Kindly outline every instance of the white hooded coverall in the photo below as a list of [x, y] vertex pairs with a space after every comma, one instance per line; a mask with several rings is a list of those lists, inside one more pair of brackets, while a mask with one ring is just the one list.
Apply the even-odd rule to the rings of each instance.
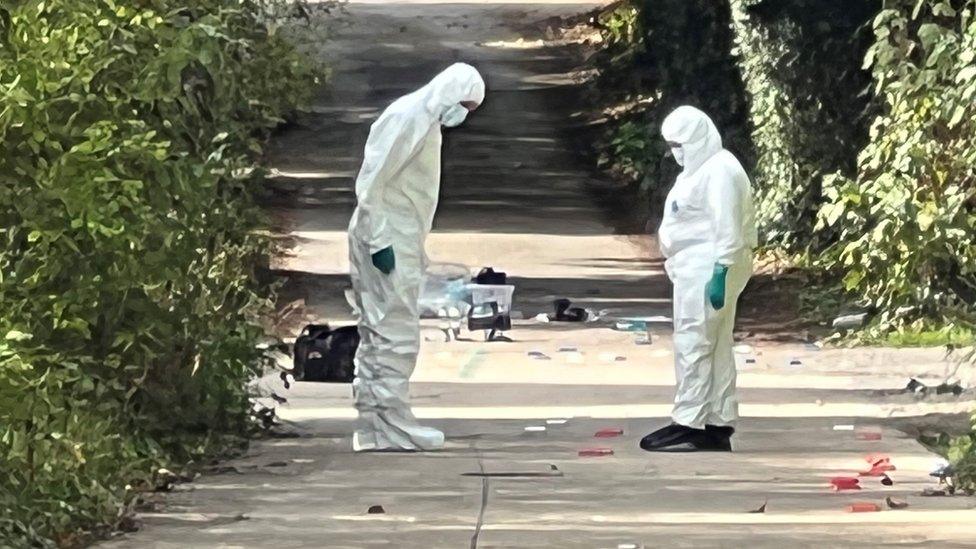
[[[431, 228], [439, 196], [441, 161], [442, 123], [458, 124], [466, 112], [459, 115], [460, 101], [481, 104], [485, 95], [485, 85], [479, 73], [469, 65], [458, 63], [447, 68], [421, 89], [398, 99], [388, 107], [372, 125], [365, 148], [364, 160], [356, 181], [357, 206], [349, 225], [349, 238], [352, 282], [360, 314], [359, 330], [361, 341], [355, 357], [356, 375], [353, 388], [359, 419], [353, 442], [355, 450], [423, 450], [441, 447], [445, 438], [439, 430], [419, 425], [409, 407], [408, 381], [416, 365], [420, 342], [418, 299], [427, 262], [425, 240]], [[397, 263], [391, 274], [385, 274], [372, 265], [372, 254], [391, 246]]]
[[[681, 144], [672, 151], [684, 168], [667, 197], [659, 237], [661, 251], [666, 258], [665, 268], [673, 284], [674, 349], [677, 386], [672, 418], [675, 423], [702, 430], [706, 425], [732, 426], [738, 418], [738, 402], [735, 389], [736, 373], [733, 351], [733, 331], [737, 300], [752, 274], [752, 251], [757, 245], [754, 208], [750, 181], [739, 161], [729, 152], [723, 149], [721, 138], [712, 120], [700, 110], [686, 106], [677, 108], [662, 124], [662, 135], [667, 142]], [[728, 266], [724, 307], [716, 311], [707, 299], [706, 290], [716, 264]]]

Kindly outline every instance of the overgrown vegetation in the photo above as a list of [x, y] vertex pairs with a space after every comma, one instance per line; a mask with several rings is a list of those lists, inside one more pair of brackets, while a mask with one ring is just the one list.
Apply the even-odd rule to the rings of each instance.
[[[604, 41], [595, 88], [611, 119], [600, 162], [644, 190], [651, 218], [674, 176], [672, 164], [660, 161], [664, 145], [656, 134], [663, 116], [679, 103], [696, 105], [713, 115], [730, 149], [743, 159], [754, 178], [761, 235], [767, 251], [804, 269], [819, 285], [809, 287], [821, 315], [854, 309], [869, 312], [870, 323], [858, 336], [862, 341], [973, 346], [976, 329], [976, 27], [976, 0], [694, 0], [651, 2], [625, 0], [610, 7], [597, 21]], [[955, 463], [976, 459], [974, 445], [961, 439], [952, 445]]]
[[260, 175], [254, 164], [269, 131], [306, 98], [315, 77], [312, 67], [273, 31], [293, 7], [283, 0], [140, 0], [35, 0], [0, 4], [0, 318], [0, 545], [24, 546], [75, 545], [92, 525], [117, 523], [138, 489], [151, 486], [158, 467], [204, 456], [233, 444], [250, 426], [246, 384], [260, 366], [255, 340], [262, 333], [257, 319], [269, 310], [271, 293], [256, 280], [255, 270], [267, 260], [268, 243], [256, 233], [262, 216], [250, 197]]

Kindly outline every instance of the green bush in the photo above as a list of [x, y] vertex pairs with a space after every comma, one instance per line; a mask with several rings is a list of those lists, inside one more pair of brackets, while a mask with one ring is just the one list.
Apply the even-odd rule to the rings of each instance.
[[271, 293], [255, 279], [256, 269], [266, 261], [269, 243], [257, 233], [262, 217], [251, 196], [260, 174], [253, 165], [271, 128], [308, 96], [315, 70], [273, 31], [289, 7], [279, 0], [230, 0], [176, 1], [51, 0], [0, 3], [0, 327], [0, 540], [13, 545], [75, 544], [86, 527], [116, 521], [132, 495], [125, 484], [150, 481], [154, 469], [171, 460], [184, 460], [210, 452], [249, 426], [246, 382], [256, 373], [261, 359], [254, 342], [261, 332], [257, 319], [269, 310]]
[[825, 177], [838, 172], [851, 175], [855, 172], [858, 151], [867, 143], [870, 114], [874, 106], [873, 97], [865, 92], [870, 84], [870, 73], [861, 67], [863, 57], [873, 41], [868, 23], [880, 8], [880, 0], [732, 0], [735, 21], [737, 58], [749, 96], [751, 135], [756, 155], [752, 175], [757, 191], [757, 218], [764, 242], [795, 252], [822, 249], [830, 235], [813, 231], [817, 210], [823, 202], [822, 186]]
[[816, 264], [824, 269], [842, 274], [844, 288], [879, 313], [877, 326], [884, 330], [935, 322], [939, 325], [953, 322], [973, 326], [976, 319], [976, 17], [976, 1], [922, 2], [915, 0], [888, 0], [873, 24], [877, 38], [864, 63], [873, 70], [875, 95], [884, 101], [883, 110], [872, 125], [870, 141], [859, 155], [856, 177], [839, 175], [829, 180], [825, 192], [826, 200], [819, 213], [819, 229], [830, 229], [837, 239]]
[[[639, 184], [646, 206], [652, 206], [662, 199], [677, 172], [672, 161], [661, 162], [667, 151], [658, 131], [664, 118], [676, 107], [686, 104], [696, 106], [709, 113], [722, 133], [725, 145], [748, 164], [752, 156], [749, 138], [746, 95], [733, 54], [732, 12], [728, 3], [705, 0], [665, 0], [652, 3], [628, 0], [614, 5], [597, 19], [605, 48], [598, 62], [599, 76], [594, 83], [601, 106], [611, 105], [613, 113], [602, 142], [600, 163], [625, 181]], [[659, 212], [651, 210], [650, 215], [655, 217]]]

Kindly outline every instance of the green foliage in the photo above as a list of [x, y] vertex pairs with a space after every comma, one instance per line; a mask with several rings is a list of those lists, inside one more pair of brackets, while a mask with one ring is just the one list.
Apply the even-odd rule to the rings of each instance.
[[976, 17], [976, 2], [923, 2], [915, 0], [889, 0], [873, 24], [877, 38], [864, 63], [873, 70], [875, 95], [884, 100], [883, 111], [872, 124], [870, 142], [860, 153], [856, 177], [837, 176], [828, 180], [825, 190], [826, 203], [820, 208], [818, 228], [832, 230], [837, 239], [817, 263], [825, 269], [842, 272], [845, 289], [879, 312], [878, 321], [881, 328], [894, 328], [918, 318], [960, 322], [973, 327], [976, 298]]
[[601, 164], [628, 182], [639, 183], [647, 205], [651, 208], [666, 193], [676, 173], [673, 161], [661, 161], [667, 150], [658, 132], [665, 116], [678, 106], [686, 104], [697, 106], [711, 115], [722, 133], [725, 144], [747, 163], [751, 157], [748, 131], [746, 98], [732, 52], [731, 11], [727, 3], [704, 0], [663, 0], [652, 4], [638, 0], [628, 0], [614, 5], [598, 19], [605, 49], [598, 63], [601, 72], [595, 83], [599, 102], [610, 107], [611, 115], [601, 147]]
[[170, 460], [185, 460], [212, 451], [225, 441], [224, 434], [243, 433], [248, 426], [247, 382], [257, 371], [260, 357], [253, 344], [261, 330], [256, 320], [270, 307], [270, 291], [256, 282], [255, 269], [265, 261], [269, 244], [256, 233], [262, 216], [250, 197], [259, 173], [253, 168], [263, 140], [284, 114], [305, 99], [314, 77], [312, 70], [273, 30], [289, 7], [281, 0], [206, 0], [189, 3], [173, 1], [53, 0], [0, 3], [0, 316], [0, 539], [14, 545], [73, 544], [85, 526], [117, 520], [130, 495], [125, 484], [150, 481], [153, 469]]
[[757, 192], [757, 219], [765, 242], [794, 251], [823, 248], [825, 235], [813, 231], [817, 210], [824, 200], [822, 189], [824, 177], [839, 172], [850, 175], [855, 171], [857, 152], [867, 143], [872, 97], [864, 92], [870, 84], [870, 73], [861, 69], [861, 60], [873, 41], [868, 23], [879, 8], [880, 0], [732, 0], [735, 17], [736, 41], [744, 81], [749, 93], [750, 118], [756, 155], [753, 177]]

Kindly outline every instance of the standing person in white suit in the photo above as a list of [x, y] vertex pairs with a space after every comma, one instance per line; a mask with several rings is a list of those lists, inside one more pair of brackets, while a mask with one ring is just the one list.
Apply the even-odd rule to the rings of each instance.
[[703, 111], [684, 105], [671, 113], [662, 124], [662, 133], [675, 159], [684, 168], [667, 197], [659, 239], [667, 273], [673, 284], [674, 349], [677, 386], [671, 424], [644, 437], [640, 443], [641, 448], [650, 451], [731, 451], [730, 441], [738, 415], [735, 381], [736, 373], [733, 351], [733, 331], [737, 301], [752, 273], [753, 250], [757, 244], [754, 206], [749, 178], [735, 156], [723, 148], [721, 138], [713, 122]]
[[355, 357], [356, 375], [353, 388], [359, 423], [353, 437], [354, 451], [403, 451], [439, 449], [444, 444], [444, 434], [437, 429], [419, 425], [410, 408], [407, 383], [416, 365], [420, 342], [418, 301], [427, 260], [424, 243], [431, 228], [439, 196], [441, 163], [442, 127], [459, 126], [485, 99], [485, 84], [478, 71], [469, 65], [458, 63], [447, 68], [424, 87], [393, 102], [372, 125], [365, 149], [365, 157], [356, 182], [357, 207], [349, 225], [351, 276], [360, 316], [359, 331], [362, 338]]

